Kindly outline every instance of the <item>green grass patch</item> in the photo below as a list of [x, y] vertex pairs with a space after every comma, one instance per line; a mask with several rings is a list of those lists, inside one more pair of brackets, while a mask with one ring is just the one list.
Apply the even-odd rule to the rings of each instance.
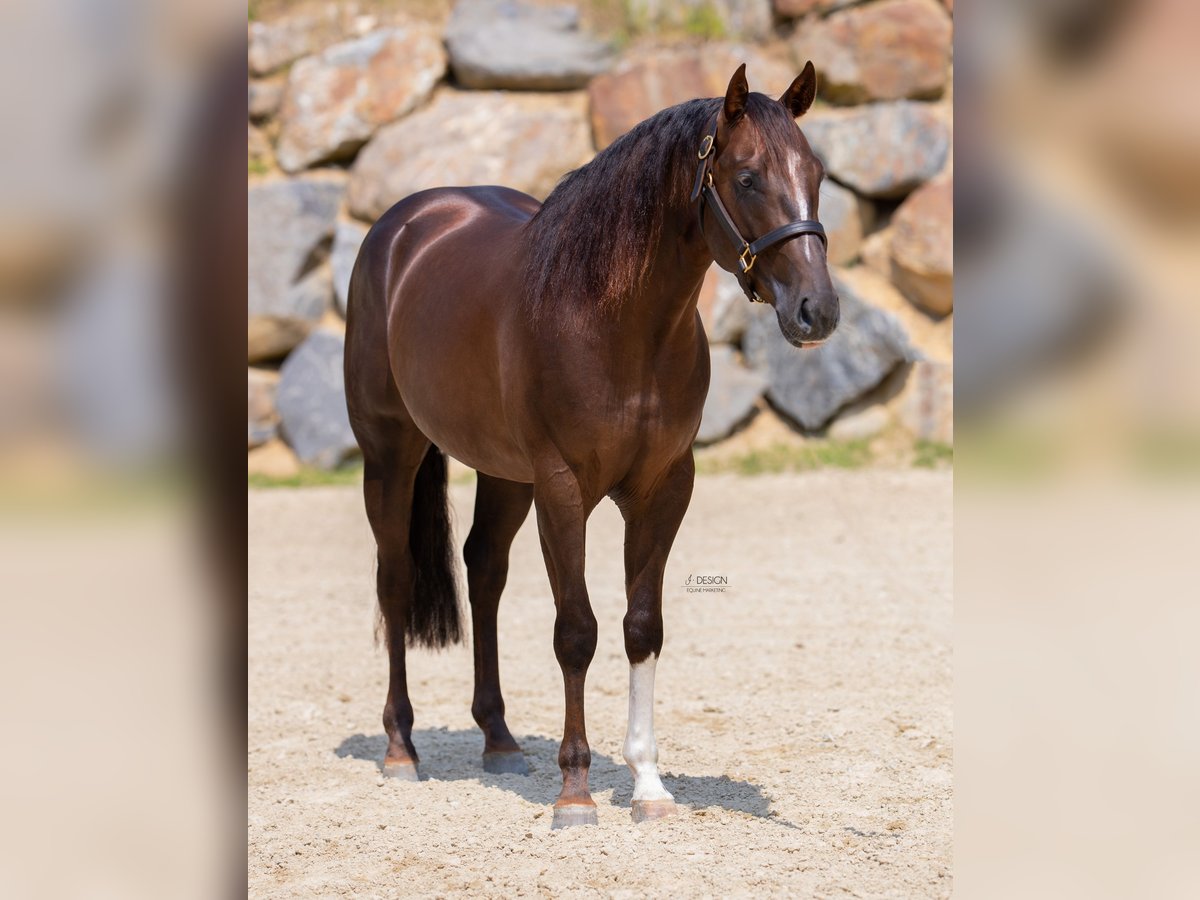
[[265, 175], [270, 171], [269, 166], [262, 160], [257, 158], [253, 159], [248, 158], [248, 175]]
[[953, 461], [953, 446], [939, 442], [920, 439], [915, 443], [912, 465], [917, 468], [940, 468], [952, 465]]
[[362, 484], [363, 466], [361, 460], [333, 470], [323, 470], [304, 466], [297, 474], [283, 477], [277, 477], [256, 473], [248, 475], [248, 487], [260, 489], [309, 487], [318, 486], [333, 486]]
[[831, 441], [812, 442], [801, 445], [777, 444], [737, 456], [725, 458], [709, 458], [697, 460], [697, 471], [701, 474], [733, 473], [746, 476], [815, 470], [824, 468], [857, 469], [869, 465], [874, 459], [870, 444], [865, 440], [843, 442]]
[[684, 31], [691, 36], [707, 40], [723, 39], [726, 35], [725, 23], [716, 9], [712, 4], [706, 3], [689, 10], [683, 24]]

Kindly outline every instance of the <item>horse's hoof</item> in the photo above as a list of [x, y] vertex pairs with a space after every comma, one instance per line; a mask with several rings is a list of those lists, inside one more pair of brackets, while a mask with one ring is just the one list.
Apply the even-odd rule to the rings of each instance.
[[384, 761], [382, 768], [382, 772], [384, 776], [398, 780], [416, 782], [420, 781], [417, 765], [413, 762], [399, 761]]
[[492, 774], [509, 774], [528, 775], [530, 771], [526, 760], [522, 751], [508, 751], [504, 752], [483, 752], [483, 771]]
[[595, 805], [575, 804], [555, 805], [551, 826], [552, 830], [585, 825], [598, 825], [598, 819]]
[[632, 820], [635, 824], [664, 818], [676, 814], [678, 810], [676, 805], [672, 799], [662, 799], [658, 800], [632, 800]]

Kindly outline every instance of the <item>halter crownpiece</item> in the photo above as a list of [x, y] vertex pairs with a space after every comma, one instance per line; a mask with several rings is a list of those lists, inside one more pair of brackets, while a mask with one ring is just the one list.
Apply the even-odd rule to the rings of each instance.
[[699, 163], [691, 195], [691, 202], [699, 202], [700, 227], [703, 234], [703, 214], [706, 207], [711, 209], [722, 230], [734, 246], [739, 270], [734, 274], [750, 302], [762, 302], [755, 291], [750, 273], [759, 254], [775, 245], [795, 237], [807, 234], [817, 235], [827, 248], [827, 237], [821, 222], [814, 220], [797, 220], [782, 225], [753, 241], [747, 241], [741, 234], [722, 202], [714, 184], [712, 171], [718, 119], [715, 115], [707, 132], [702, 139], [698, 153]]

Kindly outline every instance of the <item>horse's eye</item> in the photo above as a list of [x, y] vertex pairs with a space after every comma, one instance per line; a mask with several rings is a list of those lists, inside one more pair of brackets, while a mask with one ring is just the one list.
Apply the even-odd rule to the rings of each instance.
[[753, 184], [753, 177], [748, 173], [742, 173], [737, 176], [737, 180], [740, 185], [745, 188], [750, 188]]

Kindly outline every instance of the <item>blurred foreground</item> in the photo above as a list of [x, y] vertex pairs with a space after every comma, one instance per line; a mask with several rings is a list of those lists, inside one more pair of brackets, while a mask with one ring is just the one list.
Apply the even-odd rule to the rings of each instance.
[[1193, 849], [1199, 844], [1197, 754], [1200, 749], [1200, 671], [1192, 643], [1200, 628], [1196, 551], [1200, 517], [1200, 111], [1195, 94], [1200, 7], [1188, 0], [965, 4], [958, 18], [956, 334], [956, 890], [966, 897], [1186, 897], [1198, 893]]
[[[957, 427], [956, 886], [961, 896], [1195, 896], [1198, 782], [1196, 534], [1200, 533], [1197, 288], [1200, 283], [1200, 108], [1194, 98], [1200, 9], [1193, 2], [975, 2], [956, 12]], [[241, 885], [245, 648], [242, 409], [245, 218], [242, 154], [246, 44], [242, 9], [206, 3], [7, 4], [0, 13], [7, 164], [0, 175], [0, 564], [7, 603], [0, 658], [7, 689], [0, 883], [15, 895], [211, 896]]]

